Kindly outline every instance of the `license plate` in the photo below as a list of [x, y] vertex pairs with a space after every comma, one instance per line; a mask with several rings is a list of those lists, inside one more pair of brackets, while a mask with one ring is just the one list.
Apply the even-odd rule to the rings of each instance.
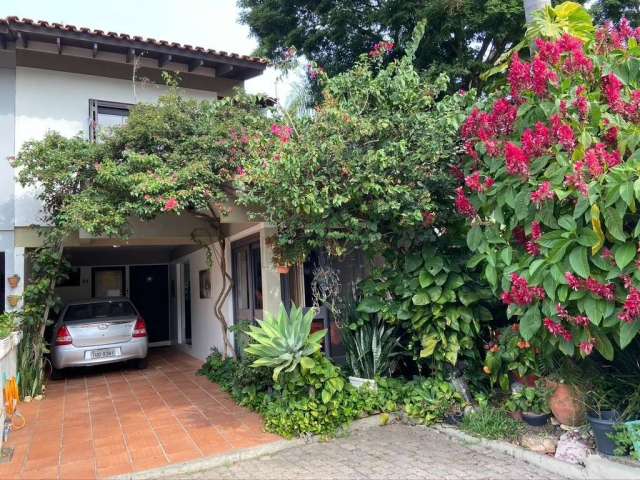
[[120, 348], [111, 348], [109, 349], [102, 349], [94, 350], [87, 352], [89, 359], [102, 359], [107, 358], [116, 357], [120, 355]]

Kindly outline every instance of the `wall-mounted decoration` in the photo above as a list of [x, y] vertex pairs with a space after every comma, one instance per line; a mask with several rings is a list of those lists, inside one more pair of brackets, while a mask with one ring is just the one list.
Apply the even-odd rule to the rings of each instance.
[[9, 306], [13, 308], [17, 307], [20, 299], [20, 296], [18, 295], [8, 295], [7, 298]]
[[14, 275], [9, 276], [7, 280], [10, 287], [13, 288], [17, 288], [20, 281], [20, 276], [16, 274], [12, 274]]
[[200, 298], [211, 298], [212, 291], [211, 278], [211, 273], [210, 269], [199, 270], [199, 288]]

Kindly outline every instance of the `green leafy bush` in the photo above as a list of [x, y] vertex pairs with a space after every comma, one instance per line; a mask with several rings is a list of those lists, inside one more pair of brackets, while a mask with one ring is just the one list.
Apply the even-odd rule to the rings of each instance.
[[416, 360], [423, 360], [436, 372], [443, 373], [446, 364], [453, 366], [460, 360], [465, 359], [476, 363], [480, 361], [478, 346], [478, 336], [483, 323], [491, 321], [493, 317], [490, 311], [492, 292], [474, 275], [464, 267], [465, 257], [459, 250], [446, 255], [427, 243], [421, 250], [404, 256], [390, 255], [384, 267], [374, 270], [369, 279], [359, 285], [364, 296], [357, 308], [360, 312], [376, 314], [392, 325], [397, 325], [410, 334], [409, 348]]
[[302, 309], [293, 305], [289, 314], [282, 304], [279, 313], [276, 317], [266, 310], [264, 320], [258, 320], [259, 327], [249, 326], [248, 334], [255, 342], [245, 348], [245, 352], [257, 358], [253, 362], [253, 367], [266, 367], [273, 368], [273, 379], [277, 382], [280, 372], [292, 373], [300, 363], [306, 369], [313, 367], [314, 361], [310, 356], [321, 349], [323, 339], [326, 333], [325, 329], [310, 334], [311, 324], [316, 313], [312, 308], [307, 313], [303, 313]]
[[405, 390], [405, 395], [403, 409], [407, 415], [422, 424], [430, 425], [436, 423], [441, 422], [446, 414], [453, 410], [459, 409], [463, 404], [463, 400], [461, 396], [449, 382], [433, 377], [409, 383]]
[[467, 155], [455, 201], [458, 212], [468, 219], [467, 245], [475, 254], [469, 265], [482, 265], [487, 281], [508, 307], [508, 315], [519, 319], [521, 335], [526, 342], [538, 337], [545, 349], [585, 357], [597, 350], [606, 360], [613, 360], [616, 345], [624, 349], [640, 331], [640, 275], [637, 251], [640, 228], [637, 206], [640, 199], [640, 158], [637, 109], [640, 84], [640, 45], [628, 22], [622, 20], [620, 27], [602, 28], [587, 42], [565, 35], [552, 41], [537, 39], [536, 55], [527, 63], [514, 56], [508, 74], [510, 91], [502, 90], [472, 112], [461, 131]]
[[536, 338], [526, 341], [519, 335], [519, 324], [513, 324], [495, 332], [492, 341], [486, 345], [486, 352], [483, 371], [489, 378], [492, 385], [498, 384], [505, 391], [509, 390], [511, 379], [511, 374], [523, 377], [529, 374], [535, 374], [540, 375], [545, 365], [542, 351], [539, 346], [542, 340]]
[[465, 431], [474, 435], [489, 439], [498, 440], [516, 440], [519, 435], [523, 432], [524, 427], [522, 423], [515, 420], [508, 415], [505, 411], [491, 407], [486, 407], [465, 415], [461, 424], [461, 428]]
[[510, 412], [527, 412], [539, 414], [546, 414], [550, 413], [549, 401], [552, 391], [544, 385], [543, 381], [538, 381], [535, 387], [525, 387], [519, 391], [513, 392], [505, 404], [505, 409]]
[[20, 319], [19, 315], [15, 312], [7, 312], [0, 314], [0, 340], [8, 337], [11, 333], [17, 329], [19, 325]]

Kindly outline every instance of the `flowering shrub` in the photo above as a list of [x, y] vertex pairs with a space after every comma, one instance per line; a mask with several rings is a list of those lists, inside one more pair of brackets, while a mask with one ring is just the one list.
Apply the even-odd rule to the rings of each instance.
[[608, 23], [587, 43], [566, 34], [556, 41], [536, 40], [536, 54], [527, 62], [514, 55], [508, 73], [508, 88], [471, 112], [461, 130], [466, 155], [463, 162], [464, 184], [456, 190], [455, 207], [469, 221], [467, 244], [475, 254], [469, 265], [482, 265], [486, 279], [508, 307], [508, 316], [518, 318], [523, 341], [535, 340], [567, 354], [587, 356], [595, 349], [608, 360], [614, 358], [614, 343], [624, 349], [640, 330], [640, 274], [637, 254], [640, 227], [637, 203], [640, 199], [640, 155], [638, 134], [640, 126], [640, 32], [623, 19], [617, 27]]

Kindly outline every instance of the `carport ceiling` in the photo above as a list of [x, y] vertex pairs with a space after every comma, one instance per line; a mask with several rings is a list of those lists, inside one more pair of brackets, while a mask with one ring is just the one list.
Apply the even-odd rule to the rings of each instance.
[[155, 246], [130, 246], [108, 247], [103, 246], [95, 247], [67, 247], [64, 252], [66, 257], [73, 266], [127, 265], [144, 264], [161, 264], [168, 263], [180, 257], [199, 249], [199, 246], [190, 245], [174, 246]]

